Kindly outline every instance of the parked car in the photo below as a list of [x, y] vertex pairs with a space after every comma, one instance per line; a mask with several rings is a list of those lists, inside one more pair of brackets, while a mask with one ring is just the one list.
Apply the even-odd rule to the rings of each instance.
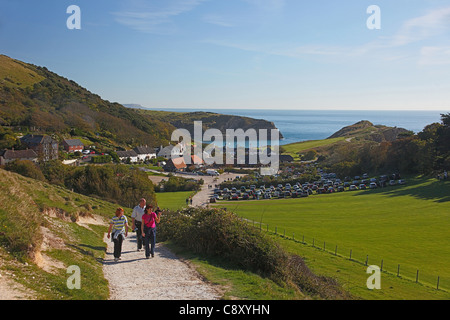
[[210, 203], [216, 203], [216, 198], [215, 197], [211, 197], [210, 199]]
[[234, 200], [239, 200], [239, 197], [236, 193], [232, 195], [231, 199]]
[[302, 193], [301, 191], [300, 197], [308, 197], [309, 195], [309, 193], [304, 191]]
[[250, 198], [248, 193], [244, 193], [242, 196], [242, 199], [245, 200], [249, 200]]
[[378, 187], [376, 183], [375, 182], [371, 182], [369, 186], [370, 189], [376, 189]]
[[359, 187], [360, 190], [365, 190], [367, 188], [365, 184], [360, 184]]
[[405, 185], [406, 183], [407, 182], [403, 179], [399, 179], [401, 180], [398, 180], [398, 183], [401, 185]]
[[358, 190], [357, 186], [353, 184], [351, 186], [350, 184], [349, 190], [351, 191]]
[[389, 183], [390, 186], [395, 186], [397, 183], [397, 181], [395, 180], [390, 180]]

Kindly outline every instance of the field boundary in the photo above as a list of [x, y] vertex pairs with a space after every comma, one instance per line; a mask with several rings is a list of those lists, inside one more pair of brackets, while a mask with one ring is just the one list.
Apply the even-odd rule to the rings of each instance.
[[[326, 241], [319, 241], [313, 237], [308, 237], [313, 240], [309, 244], [305, 239], [305, 235], [301, 235], [300, 240], [295, 238], [295, 234], [291, 236], [286, 235], [286, 229], [283, 227], [279, 229], [277, 225], [272, 231], [267, 224], [242, 217], [239, 217], [244, 221], [263, 232], [263, 231], [287, 240], [293, 241], [300, 244], [314, 248], [322, 252], [354, 262], [364, 266], [369, 266], [369, 255], [366, 254], [366, 260], [362, 261], [359, 259], [355, 259], [353, 250], [351, 248], [347, 254], [338, 253], [338, 246], [336, 245], [333, 251], [327, 249]], [[380, 271], [386, 274], [392, 275], [404, 280], [410, 281], [423, 286], [440, 291], [450, 293], [449, 288], [443, 287], [442, 283], [444, 279], [437, 275], [434, 276], [436, 278], [436, 283], [434, 284], [427, 281], [420, 281], [422, 275], [419, 268], [417, 269], [415, 277], [408, 276], [401, 273], [401, 265], [397, 264], [397, 268], [396, 272], [389, 271], [384, 268], [384, 258], [379, 263]], [[434, 277], [428, 274], [426, 276], [430, 278]], [[283, 232], [279, 232], [279, 230], [283, 230]]]

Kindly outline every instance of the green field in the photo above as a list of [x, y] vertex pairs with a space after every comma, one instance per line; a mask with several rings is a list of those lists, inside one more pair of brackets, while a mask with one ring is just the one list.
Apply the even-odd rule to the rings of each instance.
[[300, 153], [310, 149], [327, 146], [345, 140], [345, 137], [341, 137], [337, 138], [318, 140], [314, 140], [295, 143], [284, 145], [282, 147], [284, 150], [283, 154], [287, 154], [291, 155], [294, 159], [298, 160], [299, 158], [298, 153]]
[[[400, 277], [414, 284], [413, 288], [436, 288], [438, 275], [440, 289], [448, 290], [438, 292], [450, 299], [450, 243], [447, 238], [450, 227], [450, 181], [439, 182], [435, 179], [423, 178], [408, 179], [408, 185], [388, 187], [383, 189], [318, 195], [312, 195], [307, 198], [251, 201], [220, 202], [219, 206], [225, 206], [239, 215], [255, 222], [255, 226], [275, 233], [275, 227], [278, 235], [289, 237], [291, 241], [281, 241], [292, 251], [310, 258], [310, 267], [328, 274], [335, 272], [326, 267], [331, 257], [342, 262], [349, 259], [352, 250], [352, 259], [356, 261], [354, 271], [350, 268], [343, 281], [348, 281], [362, 270], [368, 256], [368, 264], [381, 266], [383, 260], [383, 270], [395, 278], [400, 264]], [[399, 298], [422, 298], [419, 291], [415, 293], [408, 289], [409, 294]], [[419, 269], [419, 284], [414, 283]], [[363, 273], [362, 279], [369, 277]], [[337, 247], [337, 256], [333, 256]], [[307, 245], [302, 244], [303, 238]], [[342, 275], [331, 274], [338, 277]]]
[[195, 192], [191, 191], [188, 191], [184, 192], [163, 192], [155, 194], [157, 195], [158, 206], [162, 209], [177, 210], [182, 208], [186, 206], [186, 199], [195, 194]]

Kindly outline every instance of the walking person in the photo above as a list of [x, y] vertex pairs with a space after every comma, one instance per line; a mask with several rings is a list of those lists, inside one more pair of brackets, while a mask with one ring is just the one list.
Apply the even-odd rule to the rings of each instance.
[[137, 251], [141, 250], [143, 245], [142, 228], [142, 216], [143, 216], [146, 205], [146, 199], [142, 198], [140, 200], [138, 205], [134, 207], [131, 217], [132, 217], [132, 231], [136, 231], [137, 245]]
[[160, 222], [161, 211], [159, 210], [158, 214], [155, 212], [153, 212], [153, 205], [147, 205], [145, 209], [145, 213], [142, 217], [142, 222], [143, 226], [142, 235], [144, 239], [145, 255], [147, 259], [151, 256], [154, 257], [154, 253], [156, 241], [156, 223]]
[[110, 239], [111, 237], [111, 231], [112, 233], [112, 240], [114, 243], [114, 261], [116, 262], [120, 259], [122, 251], [122, 245], [124, 238], [128, 236], [128, 221], [126, 217], [122, 208], [117, 208], [115, 215], [111, 220], [108, 231], [107, 238]]

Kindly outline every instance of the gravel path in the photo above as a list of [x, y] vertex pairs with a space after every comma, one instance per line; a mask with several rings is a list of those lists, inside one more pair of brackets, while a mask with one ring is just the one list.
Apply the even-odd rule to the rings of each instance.
[[[201, 279], [198, 273], [172, 253], [161, 243], [157, 243], [154, 258], [146, 259], [143, 251], [137, 253], [136, 238], [136, 233], [129, 233], [128, 238], [123, 242], [122, 255], [120, 262], [114, 262], [113, 251], [113, 243], [105, 236], [104, 240], [107, 244], [107, 252], [103, 267], [104, 274], [110, 285], [110, 299], [115, 300], [213, 300], [220, 299], [221, 295], [216, 288]], [[193, 207], [206, 207], [209, 203], [209, 199], [213, 192], [214, 185], [229, 179], [234, 179], [238, 174], [227, 173], [219, 177], [203, 176], [186, 176], [197, 179], [203, 178], [205, 182], [201, 190], [193, 198]]]
[[172, 253], [160, 243], [156, 245], [155, 254], [154, 258], [146, 259], [143, 251], [138, 252], [136, 245], [136, 237], [135, 233], [129, 233], [128, 237], [123, 243], [122, 256], [120, 262], [114, 262], [113, 251], [113, 243], [105, 236], [105, 241], [108, 246], [103, 268], [104, 274], [110, 285], [110, 300], [215, 300], [220, 298], [220, 295], [214, 287], [206, 282], [202, 281], [198, 273]]
[[242, 176], [242, 174], [224, 173], [218, 177], [206, 176], [201, 176], [204, 182], [202, 189], [193, 196], [193, 201], [192, 206], [197, 207], [204, 207], [208, 206], [210, 198], [214, 194], [215, 185], [218, 185], [223, 182], [229, 180], [234, 180], [238, 176]]

